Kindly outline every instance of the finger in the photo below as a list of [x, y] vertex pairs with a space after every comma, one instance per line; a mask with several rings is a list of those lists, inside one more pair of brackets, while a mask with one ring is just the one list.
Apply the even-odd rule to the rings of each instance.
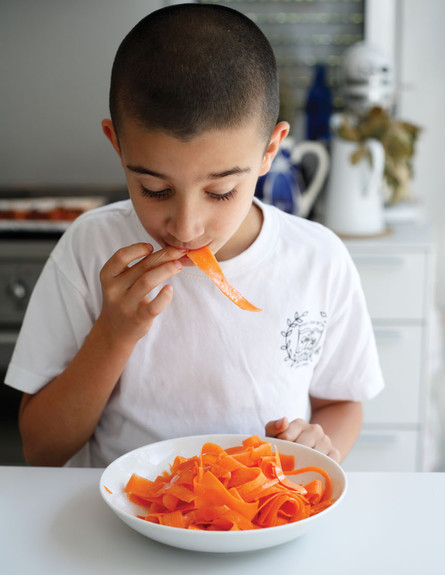
[[271, 437], [276, 437], [287, 429], [289, 422], [287, 417], [284, 417], [277, 420], [273, 420], [268, 422], [265, 427], [266, 436]]
[[[151, 254], [145, 257], [130, 267], [126, 269], [119, 279], [121, 280], [121, 288], [126, 289], [130, 288], [140, 277], [148, 271], [153, 270], [166, 263], [179, 260], [186, 252], [186, 250], [180, 250], [176, 248], [168, 247]], [[164, 280], [160, 280], [151, 287], [151, 289], [163, 281]], [[168, 279], [168, 275], [163, 279]]]
[[324, 431], [320, 425], [316, 424], [308, 424], [294, 440], [297, 443], [312, 448], [324, 454], [329, 455], [332, 451], [334, 457], [338, 457], [334, 450], [330, 437], [324, 433]]
[[147, 258], [147, 262], [150, 267], [155, 267], [165, 262], [174, 260], [179, 259], [184, 256], [188, 250], [176, 248], [169, 246], [151, 254], [149, 258]]
[[298, 438], [302, 432], [308, 425], [306, 421], [299, 418], [292, 421], [288, 424], [287, 428], [282, 431], [277, 437], [280, 439], [282, 439], [295, 442], [295, 441], [300, 442]]
[[128, 266], [133, 262], [139, 258], [144, 258], [150, 255], [153, 251], [153, 245], [142, 242], [121, 248], [115, 252], [111, 258], [106, 262], [101, 271], [101, 279], [109, 277], [113, 278], [118, 276], [128, 269]]
[[300, 432], [294, 441], [310, 447], [315, 448], [318, 444], [322, 444], [322, 443], [326, 437], [329, 442], [328, 436], [326, 436], [322, 427], [318, 424], [307, 424], [301, 428]]
[[167, 262], [153, 269], [147, 271], [137, 279], [134, 283], [128, 290], [128, 297], [134, 301], [138, 302], [150, 294], [152, 290], [178, 273], [182, 270], [182, 264], [177, 260]]
[[333, 448], [332, 443], [330, 437], [324, 434], [323, 435], [320, 439], [316, 441], [313, 447], [317, 450], [325, 454], [329, 454], [332, 450]]
[[160, 291], [158, 295], [151, 301], [146, 303], [141, 306], [141, 313], [145, 314], [146, 318], [149, 320], [150, 318], [154, 319], [156, 317], [164, 311], [171, 301], [173, 296], [173, 288], [170, 284], [163, 287]]
[[338, 463], [342, 462], [341, 461], [341, 454], [339, 450], [337, 448], [333, 447], [332, 448], [327, 454], [330, 457], [335, 461]]

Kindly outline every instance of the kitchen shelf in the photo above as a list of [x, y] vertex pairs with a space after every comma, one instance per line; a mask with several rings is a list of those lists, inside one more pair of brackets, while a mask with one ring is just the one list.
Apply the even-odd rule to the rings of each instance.
[[327, 68], [327, 81], [333, 93], [333, 103], [335, 108], [342, 108], [343, 102], [339, 88], [341, 80], [340, 75], [340, 68], [343, 52], [350, 46], [364, 39], [365, 1], [360, 0], [227, 0], [201, 0], [202, 3], [227, 5], [245, 14], [255, 22], [268, 38], [274, 50], [279, 70], [283, 119], [293, 121], [294, 112], [304, 110], [308, 88], [312, 83], [315, 65], [321, 64]]

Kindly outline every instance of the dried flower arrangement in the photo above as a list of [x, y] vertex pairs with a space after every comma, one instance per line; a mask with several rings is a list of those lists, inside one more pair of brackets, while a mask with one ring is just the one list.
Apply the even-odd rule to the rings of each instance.
[[384, 201], [389, 205], [404, 200], [409, 200], [411, 196], [410, 187], [410, 181], [413, 173], [412, 162], [418, 137], [421, 129], [413, 124], [392, 118], [386, 110], [378, 107], [374, 107], [364, 114], [358, 115], [345, 114], [342, 123], [336, 132], [338, 136], [349, 141], [358, 142], [358, 147], [351, 157], [351, 162], [355, 164], [368, 155], [365, 145], [365, 140], [372, 138], [379, 140], [383, 145], [385, 152], [385, 159], [384, 180], [382, 184]]

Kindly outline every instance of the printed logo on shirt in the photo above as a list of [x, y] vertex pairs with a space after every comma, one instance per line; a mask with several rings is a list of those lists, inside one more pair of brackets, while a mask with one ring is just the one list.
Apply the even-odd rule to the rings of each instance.
[[327, 314], [324, 312], [320, 312], [319, 319], [313, 319], [309, 318], [309, 311], [301, 313], [296, 312], [293, 319], [287, 319], [287, 330], [280, 333], [285, 338], [285, 343], [281, 348], [285, 353], [284, 361], [290, 362], [291, 367], [302, 367], [309, 364], [313, 361], [314, 355], [318, 354], [321, 348], [321, 342], [327, 321]]

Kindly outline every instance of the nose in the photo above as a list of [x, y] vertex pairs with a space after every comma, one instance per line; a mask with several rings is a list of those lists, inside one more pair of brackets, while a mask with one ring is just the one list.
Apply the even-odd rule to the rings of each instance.
[[192, 242], [204, 234], [205, 226], [204, 226], [202, 209], [192, 201], [187, 199], [180, 199], [176, 204], [167, 221], [167, 232], [171, 235], [181, 244], [186, 244]]

